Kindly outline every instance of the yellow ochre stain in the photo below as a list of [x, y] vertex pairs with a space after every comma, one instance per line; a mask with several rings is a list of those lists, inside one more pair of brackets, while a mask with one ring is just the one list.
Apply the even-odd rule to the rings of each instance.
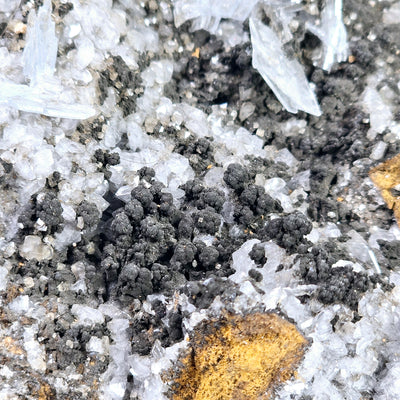
[[195, 51], [190, 55], [193, 57], [199, 58], [200, 56], [200, 48], [196, 48]]
[[178, 361], [179, 368], [169, 374], [173, 379], [169, 399], [176, 400], [264, 400], [271, 399], [275, 388], [279, 385], [293, 376], [296, 368], [301, 360], [308, 342], [297, 329], [294, 325], [274, 313], [254, 313], [243, 316], [229, 314], [220, 320], [214, 320], [203, 323], [196, 329], [191, 341], [189, 351]]
[[380, 164], [369, 171], [370, 178], [375, 185], [380, 191], [381, 194], [389, 209], [393, 209], [398, 226], [400, 227], [400, 196], [398, 190], [397, 190], [400, 185], [400, 153], [394, 157]]

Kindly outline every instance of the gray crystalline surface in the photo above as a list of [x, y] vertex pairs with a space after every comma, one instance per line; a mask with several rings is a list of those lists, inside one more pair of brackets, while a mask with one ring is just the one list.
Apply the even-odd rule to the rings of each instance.
[[76, 119], [86, 119], [95, 115], [95, 110], [91, 106], [79, 104], [70, 104], [63, 101], [64, 89], [59, 81], [54, 75], [57, 55], [58, 41], [55, 32], [55, 24], [51, 18], [52, 8], [50, 0], [45, 0], [42, 7], [40, 7], [37, 14], [32, 10], [29, 16], [26, 40], [23, 56], [24, 66], [23, 70], [25, 77], [29, 82], [29, 86], [11, 82], [5, 77], [0, 77], [0, 103], [22, 111], [42, 114], [53, 117]]

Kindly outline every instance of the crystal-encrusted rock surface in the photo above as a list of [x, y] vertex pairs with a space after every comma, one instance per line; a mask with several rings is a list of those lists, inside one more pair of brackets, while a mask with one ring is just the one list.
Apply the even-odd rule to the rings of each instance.
[[274, 390], [275, 399], [400, 399], [399, 369], [400, 229], [368, 176], [369, 169], [400, 152], [399, 105], [400, 8], [397, 2], [342, 1], [311, 2], [227, 2], [231, 7], [210, 9], [208, 1], [54, 0], [56, 1], [0, 1], [0, 399], [45, 399], [162, 400], [172, 396], [164, 372], [174, 367], [196, 326], [226, 315], [272, 311], [293, 322], [309, 344], [294, 378]]

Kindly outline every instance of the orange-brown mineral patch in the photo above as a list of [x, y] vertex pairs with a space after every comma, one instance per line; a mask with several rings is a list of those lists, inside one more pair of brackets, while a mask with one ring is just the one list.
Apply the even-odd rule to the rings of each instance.
[[270, 399], [276, 386], [293, 376], [294, 372], [304, 353], [305, 348], [308, 342], [299, 332], [294, 325], [273, 313], [253, 313], [245, 316], [229, 315], [220, 320], [209, 321], [200, 325], [193, 336], [189, 352], [180, 359], [179, 368], [175, 375], [170, 396], [172, 400], [262, 400]]
[[400, 228], [400, 191], [397, 189], [400, 185], [400, 153], [398, 155], [382, 163], [370, 170], [369, 175], [374, 184], [378, 187], [389, 209], [393, 209], [397, 223]]

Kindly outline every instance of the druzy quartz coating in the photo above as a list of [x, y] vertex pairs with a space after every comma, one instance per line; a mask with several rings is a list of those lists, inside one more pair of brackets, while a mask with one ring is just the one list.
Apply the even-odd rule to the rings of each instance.
[[[217, 3], [210, 0], [51, 0], [38, 1], [0, 0], [0, 231], [0, 360], [0, 398], [132, 400], [201, 399], [244, 399], [272, 397], [276, 399], [383, 400], [400, 398], [398, 347], [400, 309], [400, 229], [392, 215], [398, 213], [400, 105], [397, 99], [400, 70], [399, 7], [395, 2], [321, 0], [228, 1]], [[78, 121], [96, 112], [96, 118]], [[370, 178], [380, 186], [382, 198]], [[175, 376], [163, 380], [170, 369]], [[274, 310], [274, 316], [260, 310]]]

